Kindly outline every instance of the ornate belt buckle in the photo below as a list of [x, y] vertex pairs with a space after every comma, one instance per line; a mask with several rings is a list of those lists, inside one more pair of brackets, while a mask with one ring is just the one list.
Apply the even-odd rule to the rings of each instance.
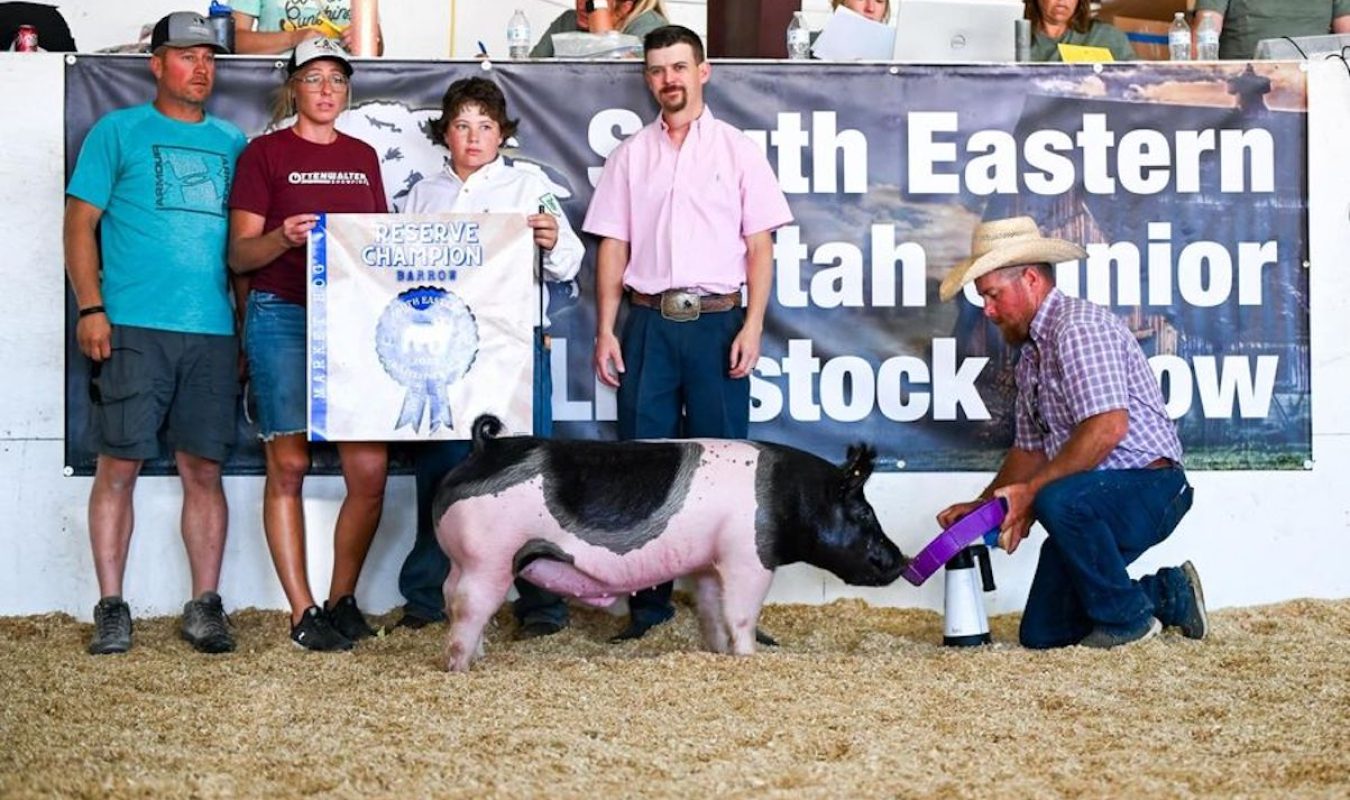
[[661, 313], [664, 318], [671, 321], [682, 322], [693, 321], [699, 318], [701, 310], [701, 304], [700, 297], [692, 291], [681, 289], [672, 289], [661, 293]]

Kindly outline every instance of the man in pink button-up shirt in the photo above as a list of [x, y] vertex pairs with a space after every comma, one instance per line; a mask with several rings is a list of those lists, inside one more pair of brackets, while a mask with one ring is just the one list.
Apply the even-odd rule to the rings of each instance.
[[[792, 221], [790, 209], [764, 154], [739, 130], [716, 119], [703, 103], [703, 87], [712, 75], [697, 34], [680, 26], [665, 26], [645, 38], [645, 80], [662, 111], [658, 118], [618, 146], [608, 159], [582, 228], [602, 238], [597, 259], [597, 331], [594, 365], [600, 381], [617, 389], [619, 438], [747, 438], [749, 411], [749, 374], [758, 361], [765, 313], [773, 282], [772, 231]], [[630, 626], [617, 638], [636, 638], [673, 615], [669, 583], [632, 597]], [[628, 292], [629, 310], [620, 342], [614, 330], [622, 297]]]

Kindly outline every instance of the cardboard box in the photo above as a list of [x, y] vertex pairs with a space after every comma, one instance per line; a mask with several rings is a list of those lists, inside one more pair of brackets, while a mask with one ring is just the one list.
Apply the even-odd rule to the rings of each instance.
[[1140, 60], [1169, 61], [1168, 35], [1175, 12], [1186, 12], [1188, 24], [1194, 25], [1193, 19], [1195, 0], [1106, 0], [1100, 8], [1096, 18], [1117, 27], [1125, 33]]
[[1115, 25], [1114, 17], [1124, 17], [1136, 20], [1154, 20], [1171, 21], [1177, 11], [1187, 12], [1188, 19], [1194, 12], [1195, 0], [1105, 0], [1098, 9], [1097, 18]]
[[1165, 21], [1117, 16], [1109, 22], [1125, 33], [1139, 60], [1166, 61], [1170, 60], [1168, 37], [1172, 19]]

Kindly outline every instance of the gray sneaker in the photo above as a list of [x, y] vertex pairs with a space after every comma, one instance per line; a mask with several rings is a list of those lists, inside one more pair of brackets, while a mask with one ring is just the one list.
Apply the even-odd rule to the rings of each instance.
[[1207, 635], [1208, 629], [1207, 612], [1202, 588], [1199, 576], [1193, 564], [1188, 560], [1179, 568], [1186, 583], [1184, 609], [1176, 622], [1183, 636], [1192, 639], [1202, 639]]
[[132, 645], [132, 621], [129, 607], [119, 595], [103, 597], [94, 608], [94, 635], [87, 649], [90, 654], [94, 655], [126, 653]]
[[1162, 623], [1155, 617], [1149, 617], [1147, 623], [1141, 624], [1139, 628], [1135, 630], [1119, 632], [1109, 632], [1096, 628], [1078, 643], [1082, 646], [1103, 649], [1107, 649], [1130, 645], [1145, 641], [1158, 635], [1162, 629]]
[[232, 652], [235, 648], [235, 642], [229, 630], [228, 619], [225, 614], [220, 596], [215, 591], [205, 591], [197, 598], [185, 604], [181, 621], [181, 636], [200, 652], [214, 654]]

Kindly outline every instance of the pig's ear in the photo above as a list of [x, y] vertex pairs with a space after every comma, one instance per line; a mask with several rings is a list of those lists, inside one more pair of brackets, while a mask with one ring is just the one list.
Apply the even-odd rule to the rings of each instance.
[[876, 453], [875, 449], [864, 443], [852, 445], [848, 449], [846, 463], [843, 468], [843, 486], [845, 493], [859, 492], [873, 471]]

